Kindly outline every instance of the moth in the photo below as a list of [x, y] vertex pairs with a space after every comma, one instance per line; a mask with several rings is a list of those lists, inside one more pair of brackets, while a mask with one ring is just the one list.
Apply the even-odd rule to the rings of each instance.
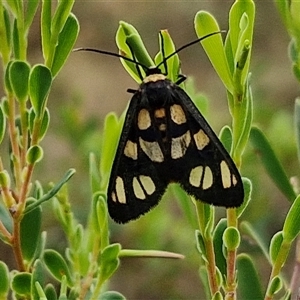
[[109, 213], [112, 219], [119, 223], [125, 223], [138, 218], [157, 205], [165, 192], [168, 185], [173, 182], [178, 183], [186, 192], [197, 200], [210, 204], [227, 208], [240, 206], [243, 202], [244, 194], [242, 180], [238, 170], [230, 156], [210, 126], [185, 91], [179, 85], [186, 77], [180, 76], [176, 82], [171, 82], [159, 67], [162, 63], [167, 71], [166, 60], [183, 49], [213, 34], [210, 34], [184, 46], [165, 58], [157, 67], [148, 68], [135, 60], [121, 55], [100, 50], [87, 48], [81, 50], [93, 51], [116, 56], [135, 63], [137, 67], [143, 66], [146, 76], [137, 90], [127, 90], [133, 94], [128, 108], [112, 168], [107, 193], [107, 201]]

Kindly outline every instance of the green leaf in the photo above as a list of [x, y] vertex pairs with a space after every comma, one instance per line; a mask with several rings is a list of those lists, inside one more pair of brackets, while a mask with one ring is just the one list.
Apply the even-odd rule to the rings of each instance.
[[34, 164], [39, 162], [43, 157], [43, 149], [38, 145], [34, 145], [29, 148], [26, 154], [26, 160], [28, 164]]
[[39, 282], [37, 282], [39, 281], [35, 282], [34, 288], [37, 292], [36, 291], [36, 295], [34, 295], [34, 299], [41, 300], [50, 300], [48, 299], [47, 298]]
[[63, 29], [68, 19], [74, 3], [76, 1], [74, 0], [71, 0], [67, 1], [59, 1], [54, 14], [51, 26], [51, 31], [53, 35], [57, 36]]
[[48, 129], [50, 122], [50, 113], [47, 107], [44, 112], [44, 113], [43, 117], [42, 122], [39, 133], [39, 141], [41, 141], [44, 137]]
[[240, 234], [237, 228], [230, 226], [232, 227], [227, 227], [224, 232], [223, 237], [224, 246], [226, 247], [228, 251], [232, 251], [238, 248], [240, 244]]
[[296, 135], [297, 149], [299, 163], [300, 161], [300, 97], [299, 97], [295, 99], [294, 114], [294, 119]]
[[248, 206], [249, 202], [251, 201], [252, 191], [252, 184], [251, 180], [245, 177], [242, 177], [242, 179], [244, 190], [244, 200], [241, 206], [239, 206], [236, 210], [238, 219], [240, 217]]
[[37, 282], [40, 286], [40, 287], [44, 286], [45, 282], [45, 271], [43, 267], [43, 265], [40, 259], [37, 259], [34, 263], [33, 269], [32, 272], [32, 280], [31, 284], [32, 284], [31, 288], [32, 294], [31, 296], [33, 300], [41, 300], [41, 291], [39, 291], [37, 287]]
[[118, 258], [121, 248], [120, 244], [112, 244], [108, 246], [102, 251], [102, 252], [100, 256], [100, 277], [102, 282], [103, 282], [110, 278], [117, 269], [120, 263], [119, 258]]
[[[221, 34], [217, 34], [201, 41], [201, 43], [206, 53], [218, 75], [229, 92], [232, 93], [233, 91], [233, 83], [225, 53], [222, 39]], [[213, 16], [209, 13], [205, 11], [199, 11], [195, 17], [194, 24], [197, 35], [199, 38], [212, 33], [220, 31], [219, 25]]]
[[47, 300], [57, 300], [57, 294], [55, 289], [53, 285], [51, 284], [47, 284], [44, 290], [45, 294], [47, 298]]
[[0, 299], [6, 299], [8, 295], [9, 287], [9, 271], [7, 266], [4, 262], [0, 261], [0, 279], [1, 277], [0, 284]]
[[0, 46], [0, 52], [3, 58], [4, 66], [8, 63], [10, 56], [11, 50], [11, 26], [9, 13], [4, 5], [0, 5], [0, 24], [2, 24], [2, 34]]
[[268, 287], [267, 291], [266, 295], [267, 293], [268, 298], [273, 298], [273, 295], [277, 294], [281, 289], [282, 289], [283, 285], [281, 278], [278, 276], [274, 276], [276, 277], [272, 278], [271, 282]]
[[56, 278], [58, 281], [62, 281], [63, 276], [66, 276], [67, 281], [67, 285], [70, 287], [73, 286], [73, 282], [69, 268], [64, 258], [57, 252], [53, 250], [45, 250], [44, 253], [43, 259], [45, 264], [47, 268], [54, 278]]
[[27, 31], [32, 23], [32, 21], [34, 17], [38, 7], [38, 5], [40, 1], [38, 0], [31, 0], [26, 3], [27, 4], [26, 15], [24, 27], [25, 27], [25, 31]]
[[100, 295], [100, 296], [99, 300], [126, 300], [126, 299], [121, 293], [114, 291], [108, 291], [104, 293]]
[[[78, 36], [79, 30], [79, 23], [76, 17], [72, 14], [71, 13], [58, 37], [58, 40], [53, 59], [51, 67], [51, 69], [53, 77], [55, 77], [61, 69], [65, 63], [68, 57], [71, 52], [74, 45]], [[65, 1], [60, 2], [61, 3]]]
[[101, 178], [99, 170], [99, 167], [97, 163], [95, 154], [94, 153], [90, 153], [89, 158], [89, 172], [90, 182], [92, 194], [93, 194], [100, 190], [101, 184]]
[[21, 53], [20, 46], [20, 39], [18, 27], [18, 19], [14, 19], [13, 28], [13, 47], [14, 55], [16, 59], [22, 59], [20, 53]]
[[106, 197], [100, 194], [97, 199], [96, 209], [97, 211], [97, 217], [100, 230], [101, 234], [101, 250], [109, 245], [109, 239], [108, 220], [108, 211]]
[[105, 190], [107, 185], [112, 164], [115, 154], [121, 130], [123, 125], [123, 121], [119, 120], [118, 119], [115, 113], [110, 113], [106, 115], [104, 122], [103, 138], [102, 147], [102, 152], [100, 164], [100, 175], [102, 179], [101, 182], [101, 190]]
[[43, 65], [37, 65], [32, 68], [30, 75], [29, 82], [29, 89], [30, 99], [36, 115], [39, 118], [43, 115], [46, 104], [47, 99], [50, 89], [52, 82], [52, 77], [51, 73], [49, 69]]
[[[21, 247], [24, 259], [29, 263], [33, 259], [35, 252], [39, 242], [41, 231], [41, 226], [42, 212], [41, 207], [37, 207], [29, 213], [24, 215], [20, 225], [20, 229]], [[31, 205], [34, 201], [27, 201], [27, 205]]]
[[5, 84], [5, 88], [8, 93], [12, 93], [13, 91], [12, 86], [10, 80], [10, 68], [13, 62], [14, 61], [10, 61], [7, 65], [5, 70], [4, 81]]
[[283, 233], [284, 232], [280, 231], [275, 234], [274, 235], [271, 240], [269, 250], [269, 255], [271, 263], [274, 265], [275, 262], [278, 256], [279, 251], [281, 247], [283, 240]]
[[17, 273], [12, 279], [12, 285], [11, 283], [12, 289], [16, 294], [27, 297], [30, 297], [31, 293], [31, 282], [32, 276], [30, 273], [24, 272], [20, 272], [22, 273]]
[[232, 131], [230, 127], [228, 126], [224, 126], [221, 130], [219, 134], [219, 138], [223, 145], [229, 154], [230, 152], [231, 154], [232, 142]]
[[261, 130], [256, 127], [252, 127], [250, 134], [250, 140], [254, 148], [255, 152], [259, 155], [266, 170], [268, 174], [277, 186], [287, 198], [291, 203], [296, 197], [296, 195], [283, 168], [281, 164], [277, 158], [271, 146]]
[[[137, 30], [130, 24], [123, 21], [120, 21], [116, 36], [116, 41], [117, 45], [121, 52], [121, 54], [134, 60], [132, 54], [134, 54], [136, 60], [147, 67], [153, 66], [154, 63], [147, 51], [141, 38]], [[137, 71], [137, 67], [135, 63], [128, 62], [121, 59], [122, 64], [127, 71], [133, 78], [133, 79], [139, 83], [142, 81]], [[143, 77], [145, 76], [144, 70], [140, 69]]]
[[284, 223], [282, 232], [284, 240], [288, 242], [292, 242], [298, 235], [300, 231], [300, 224], [299, 220], [300, 210], [300, 194], [295, 200], [289, 210]]
[[223, 236], [224, 232], [227, 227], [227, 220], [223, 217], [218, 223], [215, 228], [213, 235], [213, 241], [215, 252], [215, 258], [216, 264], [221, 273], [222, 274], [226, 274], [227, 263], [224, 255], [223, 248]]
[[[165, 58], [174, 53], [176, 50], [175, 46], [167, 30], [161, 30], [160, 33], [160, 51], [155, 58], [155, 65], [159, 65], [163, 60]], [[175, 54], [166, 61], [167, 70], [165, 70], [161, 67], [163, 74], [167, 74], [167, 78], [171, 80], [172, 82], [176, 82], [178, 79], [178, 77], [180, 69], [180, 63], [179, 58], [177, 54]]]
[[263, 300], [264, 296], [262, 291], [261, 280], [258, 275], [252, 259], [249, 255], [245, 254], [240, 254], [237, 258], [238, 280], [238, 299], [248, 299]]
[[50, 42], [51, 38], [51, 10], [52, 8], [51, 1], [47, 1], [46, 0], [42, 1], [41, 21], [41, 30], [42, 46], [43, 56], [45, 61], [47, 61], [49, 56], [51, 44]]
[[6, 130], [6, 120], [4, 110], [2, 105], [0, 105], [0, 144], [2, 143]]

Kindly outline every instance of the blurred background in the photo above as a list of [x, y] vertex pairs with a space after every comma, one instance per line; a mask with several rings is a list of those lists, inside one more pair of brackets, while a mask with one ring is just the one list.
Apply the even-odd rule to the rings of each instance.
[[[88, 157], [91, 150], [100, 158], [102, 125], [105, 115], [112, 110], [121, 115], [132, 95], [126, 92], [127, 88], [136, 88], [137, 84], [124, 70], [118, 59], [111, 57], [82, 52], [71, 54], [66, 66], [60, 73], [55, 81], [49, 100], [51, 119], [50, 131], [43, 142], [45, 158], [38, 166], [36, 176], [46, 187], [49, 181], [57, 182], [67, 170], [72, 167], [78, 171], [69, 184], [70, 198], [76, 218], [85, 223], [91, 200], [88, 179]], [[198, 273], [200, 258], [196, 251], [193, 223], [188, 221], [171, 191], [168, 191], [157, 208], [140, 219], [125, 225], [111, 224], [111, 241], [121, 243], [123, 248], [153, 249], [179, 252], [185, 256], [185, 260], [133, 259], [123, 259], [120, 268], [110, 282], [110, 289], [114, 289], [124, 294], [129, 299], [203, 299], [204, 296]], [[254, 105], [254, 123], [262, 129], [272, 144], [289, 177], [299, 175], [299, 167], [296, 150], [293, 123], [293, 112], [294, 100], [299, 94], [299, 85], [293, 76], [287, 52], [289, 38], [272, 1], [256, 1], [256, 17], [251, 67]], [[115, 35], [120, 19], [137, 27], [150, 54], [154, 56], [158, 49], [158, 31], [167, 28], [177, 47], [196, 39], [193, 23], [195, 14], [200, 10], [207, 10], [217, 18], [221, 29], [227, 30], [228, 14], [233, 1], [83, 1], [76, 1], [73, 12], [79, 20], [81, 28], [76, 47], [91, 47], [116, 52]], [[259, 231], [264, 241], [268, 245], [272, 235], [282, 228], [283, 221], [290, 205], [284, 197], [267, 176], [252, 148], [249, 143], [243, 159], [242, 175], [251, 178], [254, 187], [252, 201], [243, 216]], [[196, 89], [208, 99], [208, 106], [205, 116], [217, 134], [224, 124], [230, 124], [230, 117], [227, 106], [226, 93], [223, 86], [200, 46], [196, 45], [180, 53], [183, 74], [193, 78]], [[64, 251], [66, 244], [63, 233], [51, 211], [51, 203], [43, 205], [44, 213], [43, 227], [48, 230], [48, 247]], [[240, 250], [254, 255], [256, 265], [260, 267], [263, 283], [267, 280], [270, 270], [269, 265], [256, 245], [245, 238]], [[42, 61], [40, 48], [39, 19], [35, 18], [35, 25], [30, 33], [29, 58], [32, 64]], [[293, 251], [290, 256], [290, 264], [285, 269], [287, 276], [291, 275], [293, 259]], [[0, 245], [1, 257], [12, 255], [5, 246]], [[225, 209], [217, 209], [217, 218], [225, 217]]]

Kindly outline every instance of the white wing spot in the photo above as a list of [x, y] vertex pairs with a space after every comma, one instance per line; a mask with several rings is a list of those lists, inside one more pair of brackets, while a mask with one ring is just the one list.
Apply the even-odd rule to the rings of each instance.
[[151, 118], [148, 110], [146, 109], [142, 109], [139, 111], [138, 118], [138, 128], [141, 130], [145, 130], [151, 126]]
[[211, 169], [207, 166], [206, 165], [204, 172], [204, 176], [202, 186], [204, 190], [210, 188], [212, 186], [213, 182], [213, 175]]
[[164, 160], [164, 156], [160, 147], [158, 143], [156, 142], [148, 142], [144, 140], [141, 138], [139, 138], [139, 141], [141, 148], [148, 157], [154, 162], [163, 162]]
[[172, 138], [171, 151], [171, 156], [173, 159], [177, 159], [183, 157], [189, 145], [191, 140], [191, 136], [189, 131], [186, 132], [186, 133], [181, 136], [176, 138]]
[[186, 117], [186, 116], [181, 106], [177, 104], [175, 104], [170, 107], [171, 120], [172, 118], [173, 122], [179, 125], [187, 122]]
[[137, 198], [141, 200], [145, 200], [146, 198], [145, 191], [147, 195], [149, 195], [153, 194], [155, 190], [155, 186], [153, 181], [152, 180], [149, 176], [142, 175], [140, 176], [139, 177], [139, 181], [137, 177], [134, 177], [133, 180], [133, 187], [134, 193]]
[[128, 157], [134, 159], [132, 160], [137, 160], [137, 144], [129, 140], [128, 140], [125, 146], [124, 151], [124, 155]]
[[194, 168], [193, 168], [190, 173], [189, 180], [190, 184], [196, 187], [200, 187], [202, 175], [203, 173], [203, 166], [198, 166]]
[[198, 150], [202, 150], [203, 148], [209, 144], [210, 140], [209, 138], [201, 128], [198, 132], [193, 135], [194, 137], [195, 142], [198, 149]]
[[123, 179], [122, 178], [118, 176], [116, 179], [115, 185], [116, 191], [116, 196], [117, 196], [116, 198], [113, 192], [112, 197], [113, 200], [117, 198], [118, 202], [125, 204], [126, 202], [126, 197], [125, 192]]
[[145, 193], [144, 192], [136, 176], [135, 178], [134, 176], [133, 181], [133, 188], [135, 196], [139, 199], [144, 200], [146, 199]]
[[155, 189], [155, 185], [153, 181], [149, 176], [142, 175], [138, 178], [140, 178], [141, 183], [143, 186], [147, 194], [150, 195], [154, 193]]
[[236, 175], [232, 175], [232, 182], [234, 186], [237, 184], [237, 180], [235, 176]]
[[[221, 171], [222, 183], [224, 188], [230, 188], [231, 186], [231, 172], [226, 162], [223, 160], [220, 164]], [[236, 179], [235, 180], [236, 182]]]

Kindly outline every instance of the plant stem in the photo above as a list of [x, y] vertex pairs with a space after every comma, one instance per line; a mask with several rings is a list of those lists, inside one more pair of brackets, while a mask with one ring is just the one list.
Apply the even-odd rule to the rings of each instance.
[[[236, 249], [228, 251], [227, 256], [227, 282], [226, 295], [225, 299], [228, 300], [232, 300], [236, 299], [236, 271], [235, 273], [236, 265], [236, 258], [237, 250]], [[227, 209], [227, 226], [230, 227], [237, 227], [237, 222], [236, 209], [234, 208], [231, 208]]]

